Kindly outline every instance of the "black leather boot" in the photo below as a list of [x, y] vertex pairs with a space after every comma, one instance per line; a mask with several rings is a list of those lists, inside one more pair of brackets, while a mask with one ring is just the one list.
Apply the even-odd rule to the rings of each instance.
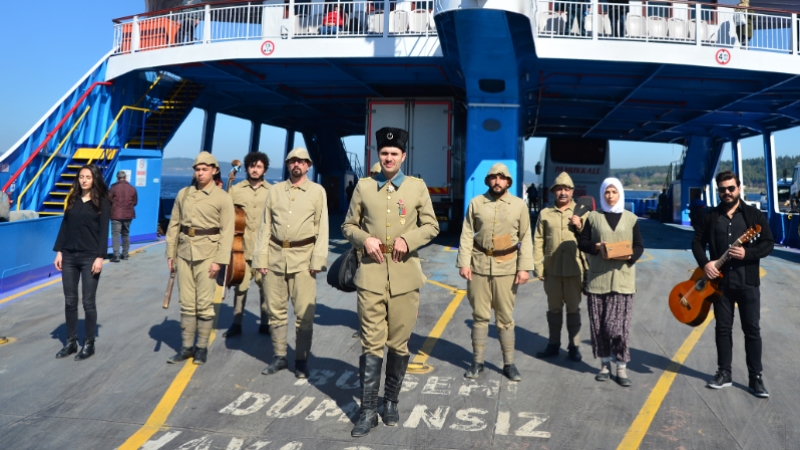
[[362, 355], [360, 358], [360, 375], [362, 395], [360, 413], [358, 420], [350, 433], [352, 437], [362, 437], [368, 435], [371, 429], [378, 425], [377, 405], [381, 370], [383, 359], [373, 355]]
[[473, 361], [469, 369], [465, 373], [463, 377], [473, 379], [478, 378], [480, 374], [484, 371], [484, 363], [477, 363]]
[[72, 354], [77, 353], [78, 349], [77, 340], [67, 340], [66, 345], [57, 353], [56, 358], [59, 359], [64, 358]]
[[92, 340], [90, 341], [85, 341], [83, 346], [78, 354], [74, 358], [75, 361], [82, 361], [92, 356], [95, 352], [95, 348], [94, 341]]
[[386, 373], [383, 403], [384, 407], [383, 422], [388, 426], [396, 426], [400, 419], [398, 408], [399, 395], [405, 375], [410, 355], [406, 355], [402, 356], [394, 353], [388, 353], [387, 358]]
[[296, 371], [295, 372], [296, 378], [301, 379], [307, 379], [309, 376], [309, 371], [308, 366], [306, 360], [295, 360], [295, 367]]
[[288, 369], [288, 362], [285, 356], [275, 356], [272, 363], [265, 368], [261, 373], [265, 375], [271, 375], [276, 373], [281, 370]]
[[176, 364], [184, 361], [188, 359], [193, 357], [195, 352], [194, 347], [182, 347], [178, 353], [172, 357], [167, 360], [167, 363]]
[[197, 348], [194, 355], [193, 359], [193, 363], [196, 365], [202, 365], [206, 363], [207, 361], [208, 349], [206, 348]]
[[231, 325], [227, 331], [223, 333], [223, 337], [228, 338], [236, 336], [242, 334], [242, 328], [240, 324], [235, 323]]

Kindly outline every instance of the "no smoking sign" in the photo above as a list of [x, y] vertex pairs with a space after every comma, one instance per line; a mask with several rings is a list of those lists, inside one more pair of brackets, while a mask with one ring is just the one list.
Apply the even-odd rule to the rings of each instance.
[[726, 65], [730, 62], [731, 58], [731, 53], [726, 49], [721, 49], [716, 52], [715, 58], [717, 63], [721, 65]]

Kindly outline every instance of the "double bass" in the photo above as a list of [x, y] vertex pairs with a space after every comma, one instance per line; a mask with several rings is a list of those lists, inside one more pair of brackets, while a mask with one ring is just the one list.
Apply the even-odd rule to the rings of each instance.
[[[246, 214], [242, 207], [238, 205], [234, 205], [235, 217], [235, 223], [234, 236], [231, 254], [231, 260], [225, 270], [224, 285], [224, 293], [229, 287], [241, 284], [244, 278], [246, 269], [246, 263], [244, 251], [244, 235], [246, 227]], [[241, 162], [238, 160], [232, 160], [232, 168], [229, 174], [226, 191], [229, 192], [232, 185], [235, 180], [236, 174], [241, 168]]]
[[[722, 295], [718, 287], [722, 273], [717, 279], [708, 279], [702, 267], [697, 267], [689, 280], [677, 284], [669, 294], [669, 308], [677, 320], [693, 327], [702, 324], [707, 318], [714, 296]], [[737, 239], [731, 247], [737, 247], [755, 239], [761, 231], [761, 225], [755, 225], [747, 230], [742, 236]], [[714, 264], [718, 271], [730, 257], [728, 248]]]

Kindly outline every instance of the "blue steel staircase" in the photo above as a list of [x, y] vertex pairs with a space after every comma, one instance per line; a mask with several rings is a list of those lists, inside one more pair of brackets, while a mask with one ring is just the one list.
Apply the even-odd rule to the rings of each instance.
[[119, 152], [119, 148], [111, 148], [99, 149], [93, 148], [81, 147], [76, 149], [70, 158], [61, 174], [57, 177], [53, 187], [47, 195], [38, 211], [40, 216], [45, 216], [60, 215], [64, 213], [67, 197], [69, 194], [74, 181], [81, 167], [91, 162], [96, 165], [106, 174]]

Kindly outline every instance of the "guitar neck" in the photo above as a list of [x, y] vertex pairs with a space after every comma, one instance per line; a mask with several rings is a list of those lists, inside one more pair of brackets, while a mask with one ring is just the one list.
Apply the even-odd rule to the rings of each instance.
[[[719, 270], [730, 258], [729, 254], [730, 248], [721, 255], [715, 263], [716, 270]], [[742, 244], [740, 239], [737, 239], [731, 246], [731, 248], [736, 247], [740, 247]]]

